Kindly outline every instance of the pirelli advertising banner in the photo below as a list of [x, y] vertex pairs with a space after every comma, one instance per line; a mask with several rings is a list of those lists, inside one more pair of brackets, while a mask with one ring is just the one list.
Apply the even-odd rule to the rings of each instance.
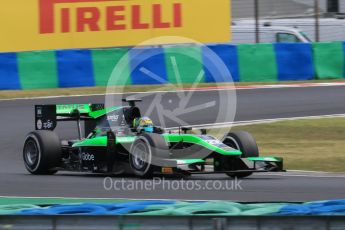
[[0, 41], [0, 52], [6, 52], [59, 49], [108, 47], [119, 46], [134, 46], [144, 41], [161, 36], [177, 36], [186, 37], [203, 43], [226, 42], [230, 41], [230, 0], [224, 0], [5, 0], [1, 2], [0, 15], [1, 32]]

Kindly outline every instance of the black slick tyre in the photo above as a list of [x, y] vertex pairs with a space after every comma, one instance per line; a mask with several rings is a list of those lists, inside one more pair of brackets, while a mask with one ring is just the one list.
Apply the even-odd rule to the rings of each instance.
[[24, 164], [26, 168], [31, 174], [44, 175], [51, 175], [57, 172], [56, 168], [61, 164], [61, 144], [59, 138], [55, 132], [42, 130], [40, 131], [34, 131], [28, 134], [25, 141], [23, 149], [23, 156]]
[[[244, 131], [238, 131], [234, 132], [231, 132], [226, 135], [223, 140], [223, 143], [233, 148], [241, 151], [242, 153], [241, 158], [256, 157], [260, 156], [259, 155], [259, 150], [256, 141], [253, 136], [249, 133]], [[246, 172], [240, 173], [242, 172], [238, 173], [228, 173], [227, 175], [231, 177], [235, 177], [242, 178], [252, 175], [252, 173], [250, 172]], [[239, 170], [245, 170], [249, 168], [243, 163], [239, 164], [234, 167]]]
[[139, 135], [131, 147], [129, 157], [129, 162], [132, 172], [137, 176], [145, 178], [151, 177], [155, 169], [159, 168], [159, 163], [158, 159], [167, 159], [169, 156], [169, 149], [167, 144], [164, 139], [160, 134], [150, 133], [144, 133]]

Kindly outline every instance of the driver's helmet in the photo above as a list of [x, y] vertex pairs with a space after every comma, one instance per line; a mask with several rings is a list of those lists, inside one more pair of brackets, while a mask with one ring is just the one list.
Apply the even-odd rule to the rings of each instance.
[[152, 120], [148, 117], [143, 117], [139, 118], [135, 118], [133, 122], [133, 127], [139, 132], [144, 132], [153, 133], [154, 129]]

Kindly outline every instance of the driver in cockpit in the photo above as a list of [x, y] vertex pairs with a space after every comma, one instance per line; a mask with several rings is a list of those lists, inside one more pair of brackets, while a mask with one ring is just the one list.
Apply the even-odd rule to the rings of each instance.
[[137, 130], [138, 133], [144, 133], [142, 132], [153, 133], [154, 131], [154, 126], [152, 120], [148, 117], [141, 117], [139, 118], [135, 118], [133, 121], [133, 128]]

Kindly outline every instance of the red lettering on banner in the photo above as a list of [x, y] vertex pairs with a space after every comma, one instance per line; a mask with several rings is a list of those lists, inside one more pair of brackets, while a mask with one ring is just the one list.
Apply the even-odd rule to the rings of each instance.
[[54, 25], [54, 21], [55, 17], [54, 8], [55, 4], [70, 3], [80, 3], [95, 2], [99, 2], [120, 1], [127, 1], [125, 0], [39, 0], [40, 16], [40, 33], [42, 34], [49, 33], [53, 33], [55, 32]]
[[174, 27], [182, 27], [182, 5], [179, 3], [175, 3], [173, 7], [174, 13], [173, 12], [174, 18]]
[[123, 21], [125, 18], [125, 16], [120, 14], [116, 14], [119, 12], [124, 12], [125, 8], [124, 6], [110, 6], [112, 7], [107, 7], [107, 30], [122, 30], [126, 29], [126, 25], [122, 24], [118, 24], [118, 21]]
[[141, 22], [141, 6], [139, 5], [133, 5], [132, 8], [132, 16], [133, 14], [132, 23], [132, 29], [145, 29], [149, 28], [149, 25], [150, 24]]
[[70, 10], [67, 8], [62, 8], [61, 11], [61, 32], [66, 33], [70, 32]]
[[154, 4], [153, 7], [153, 27], [156, 28], [168, 28], [170, 27], [170, 23], [168, 22], [163, 22], [162, 19], [162, 5], [158, 4]]
[[[147, 29], [151, 28], [158, 29], [182, 27], [183, 21], [183, 7], [182, 3], [175, 3], [170, 6], [166, 4], [152, 4], [151, 9], [137, 4], [134, 5], [122, 4], [103, 6], [94, 6], [97, 4], [87, 7], [83, 6], [67, 8], [65, 5], [59, 12], [61, 17], [60, 26], [62, 33], [75, 32], [71, 30], [71, 24], [74, 20], [70, 17], [72, 16], [76, 17], [76, 31], [80, 32], [108, 30], [108, 31], [119, 30], [124, 30], [128, 28], [135, 29]], [[39, 0], [40, 12], [40, 34], [54, 33], [57, 32], [54, 27], [56, 15], [54, 15], [56, 4], [94, 3], [99, 2], [131, 2], [128, 0]], [[171, 7], [173, 15], [168, 19], [164, 17], [163, 7]], [[149, 11], [153, 19], [149, 21], [143, 21], [144, 9]], [[101, 18], [105, 18], [105, 24], [99, 24], [102, 22]]]
[[100, 31], [100, 26], [99, 28], [98, 22], [100, 18], [100, 13], [98, 8], [94, 7], [84, 7], [82, 8], [77, 8], [77, 32], [83, 32], [88, 31], [84, 28], [87, 26], [88, 27], [90, 31]]

